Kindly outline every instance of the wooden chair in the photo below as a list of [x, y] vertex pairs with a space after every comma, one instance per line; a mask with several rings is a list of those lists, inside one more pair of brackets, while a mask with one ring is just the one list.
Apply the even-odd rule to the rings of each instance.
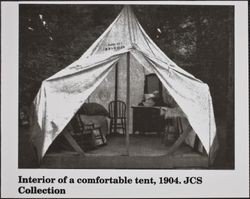
[[[173, 135], [172, 136], [174, 140], [174, 141], [178, 139], [183, 132], [183, 128], [182, 124], [181, 119], [180, 117], [177, 117], [173, 118], [169, 119], [171, 118], [169, 118], [165, 120], [166, 128], [163, 135], [163, 143], [166, 145], [168, 145], [169, 137], [169, 135]], [[170, 134], [170, 126], [174, 126], [174, 123], [176, 123], [176, 128], [177, 132], [172, 132], [172, 134]]]
[[114, 101], [111, 101], [109, 104], [109, 118], [111, 119], [110, 124], [110, 132], [111, 134], [116, 133], [117, 129], [122, 129], [124, 135], [125, 133], [126, 135], [126, 106], [125, 102], [118, 100]]
[[[73, 134], [72, 136], [83, 150], [89, 150], [94, 149], [97, 147], [96, 140], [101, 140], [104, 145], [106, 142], [106, 140], [103, 134], [102, 133], [100, 126], [95, 125], [94, 123], [84, 124], [80, 117], [81, 116], [77, 113], [72, 119], [71, 121], [71, 125], [73, 129]], [[98, 133], [93, 132], [95, 131], [98, 131]]]

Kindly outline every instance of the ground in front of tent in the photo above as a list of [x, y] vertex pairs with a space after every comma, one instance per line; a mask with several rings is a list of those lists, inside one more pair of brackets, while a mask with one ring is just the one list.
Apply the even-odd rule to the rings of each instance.
[[86, 152], [84, 157], [69, 148], [65, 150], [59, 151], [52, 150], [47, 153], [41, 165], [42, 168], [76, 168], [81, 169], [85, 168], [92, 169], [114, 169], [118, 168], [122, 169], [145, 168], [153, 169], [160, 168], [208, 168], [208, 159], [206, 155], [196, 152], [189, 145], [183, 144], [173, 155], [167, 156], [165, 155], [174, 143], [170, 139], [166, 146], [162, 141], [162, 136], [157, 134], [137, 134], [135, 135], [130, 135], [129, 156], [127, 154], [125, 138], [125, 135], [113, 135], [107, 137], [107, 144]]
[[[160, 137], [156, 135], [130, 135], [130, 156], [124, 156], [125, 148], [125, 140], [124, 136], [115, 136], [108, 138], [108, 143], [106, 146], [102, 146], [94, 150], [88, 152], [89, 156], [85, 157], [80, 155], [72, 150], [57, 152], [47, 153], [44, 158], [41, 165], [39, 166], [34, 149], [29, 141], [30, 133], [27, 128], [20, 128], [19, 141], [19, 168], [39, 168], [70, 169], [93, 168], [109, 169], [122, 168], [142, 168], [161, 169], [165, 168], [182, 169], [191, 169], [195, 168], [200, 169], [207, 169], [207, 157], [195, 152], [188, 146], [184, 144], [179, 148], [173, 156], [165, 157], [167, 156], [160, 156], [169, 149], [171, 142], [167, 147], [161, 144]], [[222, 151], [220, 151], [212, 168], [226, 168], [225, 163], [225, 158]], [[225, 135], [226, 129], [222, 122], [217, 124], [218, 132]]]

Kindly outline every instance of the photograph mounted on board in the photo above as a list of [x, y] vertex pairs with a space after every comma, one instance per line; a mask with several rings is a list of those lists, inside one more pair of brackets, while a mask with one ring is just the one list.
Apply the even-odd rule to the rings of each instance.
[[234, 169], [234, 6], [173, 5], [81, 5], [19, 4], [19, 152], [18, 156], [19, 168], [90, 169]]

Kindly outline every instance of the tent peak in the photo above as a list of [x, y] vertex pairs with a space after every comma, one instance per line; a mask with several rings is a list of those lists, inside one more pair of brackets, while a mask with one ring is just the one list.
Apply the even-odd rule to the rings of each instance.
[[131, 5], [124, 5], [124, 6], [121, 12], [125, 11], [124, 12], [126, 11], [132, 13], [133, 13], [133, 11]]
[[123, 7], [124, 10], [124, 8], [129, 9], [131, 9], [131, 5], [129, 4], [125, 5]]

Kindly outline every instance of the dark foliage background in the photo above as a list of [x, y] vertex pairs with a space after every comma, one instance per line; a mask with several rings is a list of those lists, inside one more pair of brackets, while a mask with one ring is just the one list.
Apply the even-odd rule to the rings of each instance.
[[[233, 168], [234, 162], [234, 48], [234, 8], [227, 6], [166, 6], [156, 5], [152, 6], [140, 5], [134, 5], [132, 8], [142, 26], [157, 45], [175, 62], [181, 67], [194, 75], [209, 85], [214, 103], [215, 113], [221, 147], [217, 168], [221, 167], [226, 168]], [[20, 110], [30, 106], [40, 86], [42, 81], [67, 66], [81, 56], [89, 47], [103, 32], [115, 18], [123, 7], [120, 5], [20, 5], [19, 38], [19, 104]], [[224, 130], [219, 131], [220, 128]]]

